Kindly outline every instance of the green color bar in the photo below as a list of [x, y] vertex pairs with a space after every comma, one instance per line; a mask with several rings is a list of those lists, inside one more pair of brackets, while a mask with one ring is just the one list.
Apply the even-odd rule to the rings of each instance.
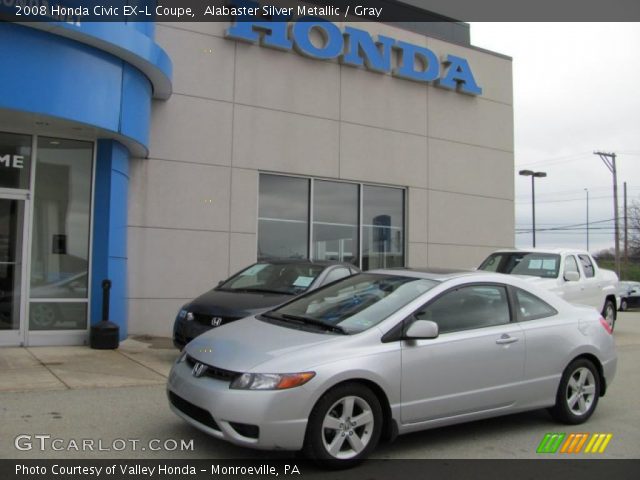
[[551, 454], [556, 453], [566, 435], [567, 434], [561, 433], [547, 433], [542, 440], [537, 449], [536, 453]]

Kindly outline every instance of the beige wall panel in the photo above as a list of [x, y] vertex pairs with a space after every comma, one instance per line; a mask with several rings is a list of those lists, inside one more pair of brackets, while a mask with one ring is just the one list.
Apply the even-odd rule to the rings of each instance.
[[173, 325], [179, 308], [193, 298], [184, 298], [182, 299], [128, 299], [128, 327], [129, 335], [149, 335], [163, 337], [172, 337]]
[[164, 48], [171, 58], [173, 63], [173, 92], [212, 99], [233, 101], [233, 86], [235, 46], [234, 42], [220, 38], [168, 27], [158, 26], [156, 33], [156, 41]]
[[428, 233], [429, 243], [502, 247], [512, 245], [514, 241], [514, 205], [512, 201], [444, 192], [430, 191], [429, 196]]
[[427, 86], [423, 84], [344, 65], [341, 71], [341, 119], [345, 121], [423, 135], [427, 135]]
[[157, 101], [153, 102], [150, 141], [150, 157], [154, 158], [199, 163], [221, 165], [230, 165], [231, 161], [232, 116], [233, 104], [190, 97], [174, 94], [167, 102]]
[[129, 296], [133, 298], [192, 298], [215, 286], [219, 280], [225, 279], [228, 274], [228, 257], [229, 233], [183, 230], [129, 227], [128, 247], [129, 285]]
[[256, 233], [257, 229], [258, 191], [258, 172], [255, 170], [250, 170], [233, 168], [231, 182], [231, 232]]
[[408, 215], [408, 242], [427, 242], [428, 238], [428, 191], [424, 189], [414, 188], [409, 188], [407, 193]]
[[427, 181], [427, 143], [426, 138], [415, 135], [350, 124], [341, 124], [340, 178], [374, 182], [405, 186], [414, 186], [426, 189]]
[[514, 195], [514, 153], [441, 140], [429, 139], [429, 188], [439, 190], [511, 199]]
[[497, 247], [474, 246], [462, 246], [434, 244], [429, 244], [428, 249], [429, 267], [444, 268], [474, 269], [491, 253], [497, 249]]
[[336, 63], [313, 60], [294, 53], [289, 53], [239, 42], [237, 48], [236, 82], [235, 101], [239, 103], [334, 119], [338, 119], [339, 107], [340, 67]]
[[248, 266], [257, 261], [257, 234], [231, 233], [229, 268], [230, 275]]
[[338, 177], [338, 122], [334, 121], [258, 108], [242, 106], [236, 106], [234, 122], [234, 151], [233, 166], [238, 167], [332, 177]]
[[407, 266], [415, 268], [425, 267], [428, 266], [428, 245], [425, 243], [416, 243], [410, 242], [408, 245], [408, 257]]
[[129, 200], [129, 225], [208, 230], [220, 230], [225, 231], [229, 229], [230, 168], [149, 159], [131, 162], [131, 184]]
[[437, 138], [513, 152], [513, 111], [511, 106], [438, 88], [430, 87], [428, 93], [429, 111], [428, 126], [429, 136]]
[[483, 52], [473, 48], [469, 48], [445, 42], [432, 38], [428, 38], [428, 47], [436, 53], [441, 59], [447, 54], [452, 54], [466, 59], [468, 62], [476, 82], [483, 90], [481, 98], [492, 100], [511, 105], [513, 102], [513, 88], [512, 61], [508, 58]]

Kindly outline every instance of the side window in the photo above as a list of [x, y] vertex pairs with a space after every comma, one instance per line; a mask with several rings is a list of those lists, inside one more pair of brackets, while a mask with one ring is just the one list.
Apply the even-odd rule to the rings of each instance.
[[530, 293], [520, 289], [516, 289], [516, 297], [519, 313], [519, 319], [525, 321], [538, 319], [548, 317], [557, 314], [556, 310], [545, 302], [539, 298]]
[[346, 277], [350, 276], [351, 274], [349, 269], [344, 267], [335, 268], [328, 273], [323, 283], [323, 286], [327, 284]]
[[585, 275], [588, 278], [594, 277], [595, 274], [593, 265], [590, 258], [586, 255], [579, 255], [580, 260], [582, 264]]
[[574, 256], [572, 255], [568, 255], [565, 260], [565, 269], [564, 273], [573, 272], [580, 274], [576, 260]]
[[460, 288], [446, 293], [420, 310], [415, 315], [417, 319], [432, 320], [438, 324], [440, 333], [445, 333], [505, 324], [510, 323], [510, 316], [506, 290], [504, 286], [484, 285], [475, 285]]

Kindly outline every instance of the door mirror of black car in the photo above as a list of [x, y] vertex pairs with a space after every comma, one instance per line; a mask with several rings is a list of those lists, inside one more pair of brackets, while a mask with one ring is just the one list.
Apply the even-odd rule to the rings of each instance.
[[224, 280], [220, 280], [217, 285], [217, 286], [221, 286], [224, 282]]
[[416, 320], [408, 327], [404, 335], [404, 339], [432, 339], [438, 337], [439, 331], [438, 324], [432, 321], [428, 320]]
[[578, 281], [580, 280], [580, 276], [578, 272], [572, 271], [568, 272], [565, 272], [564, 277], [565, 281], [571, 282]]

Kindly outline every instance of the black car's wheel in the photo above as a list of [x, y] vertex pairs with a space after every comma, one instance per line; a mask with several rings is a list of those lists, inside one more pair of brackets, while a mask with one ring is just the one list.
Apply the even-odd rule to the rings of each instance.
[[614, 330], [617, 311], [616, 313], [615, 303], [610, 299], [606, 301], [602, 311], [602, 315], [609, 325], [612, 331]]
[[592, 362], [586, 359], [577, 359], [570, 364], [563, 373], [557, 393], [555, 406], [551, 408], [550, 412], [555, 419], [561, 422], [574, 425], [582, 423], [589, 419], [595, 410], [600, 396], [600, 374]]
[[623, 298], [624, 299], [621, 299], [620, 309], [621, 311], [625, 311], [628, 309], [628, 305], [627, 300]]
[[334, 468], [347, 468], [358, 463], [367, 457], [376, 446], [379, 440], [382, 428], [383, 415], [379, 400], [371, 390], [361, 384], [352, 383], [341, 385], [325, 393], [316, 404], [309, 418], [304, 448], [305, 455], [323, 465]]

